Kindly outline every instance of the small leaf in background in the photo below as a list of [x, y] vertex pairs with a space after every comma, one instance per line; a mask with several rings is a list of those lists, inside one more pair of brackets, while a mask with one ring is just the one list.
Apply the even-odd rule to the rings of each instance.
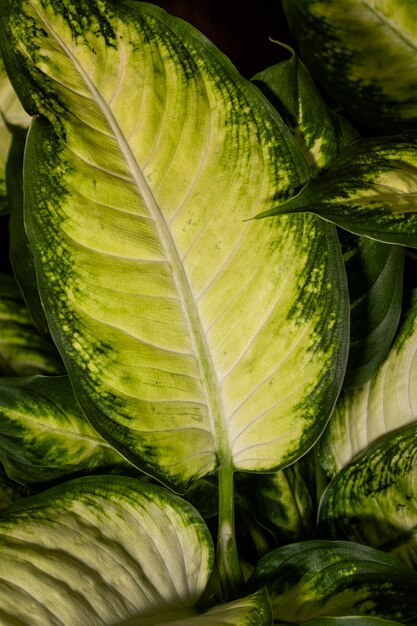
[[133, 478], [109, 476], [76, 479], [3, 509], [0, 515], [0, 543], [2, 558], [0, 562], [0, 616], [3, 623], [25, 626], [70, 626], [85, 624], [89, 626], [111, 626], [135, 618], [139, 624], [164, 622], [164, 614], [180, 619], [198, 614], [197, 604], [208, 582], [213, 564], [213, 547], [210, 535], [202, 519], [193, 507], [164, 489], [144, 484]]
[[248, 583], [248, 590], [265, 585], [269, 591], [273, 608], [274, 618], [278, 623], [300, 624], [310, 618], [324, 616], [373, 616], [396, 620], [402, 623], [417, 624], [417, 573], [410, 569], [394, 558], [370, 547], [350, 542], [340, 542], [314, 540], [285, 546], [272, 552], [261, 559]]
[[417, 419], [417, 360], [416, 356], [417, 346], [417, 299], [413, 299], [399, 328], [398, 333], [386, 358], [372, 379], [360, 387], [344, 391], [340, 397], [327, 427], [320, 441], [320, 462], [329, 476], [333, 476], [350, 462], [355, 456], [380, 437], [405, 425], [415, 423]]
[[136, 470], [114, 450], [89, 424], [78, 404], [67, 376], [56, 376], [52, 377], [37, 376], [33, 377], [0, 378], [0, 458], [9, 477], [21, 483], [37, 489], [55, 481], [73, 477], [80, 474], [113, 472], [131, 474]]
[[14, 279], [6, 274], [0, 274], [0, 375], [5, 376], [17, 376], [37, 374], [62, 374], [65, 370], [55, 346], [39, 334], [33, 323], [22, 297], [19, 289]]
[[378, 132], [388, 134], [414, 127], [417, 122], [417, 69], [415, 61], [417, 49], [417, 16], [414, 3], [407, 0], [397, 0], [365, 2], [361, 0], [282, 0], [282, 5], [287, 16], [292, 34], [298, 43], [301, 56], [315, 77], [323, 86], [331, 98], [341, 106], [343, 110]]
[[255, 83], [277, 109], [292, 132], [309, 166], [312, 177], [330, 164], [338, 154], [342, 146], [357, 138], [357, 132], [344, 120], [330, 110], [317, 89], [306, 67], [292, 49], [288, 47], [290, 58], [257, 74], [253, 79]]
[[256, 520], [259, 525], [273, 535], [275, 539], [275, 547], [288, 543], [309, 539], [315, 531], [317, 511], [315, 504], [315, 482], [314, 459], [313, 455], [308, 454], [290, 466], [277, 472], [266, 474], [244, 474], [236, 476], [236, 490], [239, 495], [244, 497], [253, 511]]
[[344, 389], [359, 386], [367, 382], [375, 373], [389, 351], [399, 323], [402, 307], [404, 256], [404, 247], [386, 244], [364, 237], [359, 237], [340, 229], [339, 235], [347, 273], [351, 310], [349, 359], [344, 382]]
[[417, 423], [389, 434], [375, 442], [357, 457], [332, 480], [323, 497], [320, 508], [321, 533], [335, 539], [347, 539], [375, 547], [390, 553], [411, 567], [417, 570]]
[[21, 484], [12, 480], [7, 476], [3, 472], [3, 468], [0, 468], [0, 509], [2, 509], [14, 502], [30, 495], [34, 492], [32, 492]]
[[1, 57], [0, 58], [0, 215], [7, 213], [9, 210], [9, 204], [7, 196], [6, 179], [6, 166], [10, 147], [12, 140], [12, 128], [22, 130], [28, 127], [30, 120], [29, 116], [25, 112], [17, 97], [7, 76]]
[[9, 221], [9, 245], [10, 259], [15, 279], [18, 284], [28, 309], [40, 333], [46, 337], [50, 336], [49, 330], [45, 314], [40, 299], [37, 283], [33, 255], [30, 249], [24, 224], [23, 207], [23, 160], [25, 145], [26, 133], [20, 132], [13, 132], [13, 137], [9, 153], [6, 170], [6, 178], [10, 216]]
[[147, 3], [90, 2], [81, 15], [70, 0], [61, 8], [54, 2], [3, 2], [6, 17], [2, 20], [5, 65], [13, 67], [12, 80], [28, 110], [39, 114], [29, 133], [25, 155], [25, 221], [34, 255], [40, 291], [53, 336], [62, 353], [79, 402], [100, 434], [141, 469], [178, 490], [185, 490], [192, 481], [213, 472], [221, 464], [230, 478], [233, 471], [271, 471], [288, 464], [308, 450], [320, 434], [340, 390], [347, 356], [348, 299], [343, 266], [335, 228], [310, 215], [260, 222], [246, 221], [258, 210], [274, 205], [276, 196], [285, 197], [308, 176], [308, 168], [292, 135], [270, 104], [253, 84], [243, 79], [227, 59], [194, 28]]
[[402, 135], [388, 137], [357, 140], [342, 150], [327, 172], [321, 176], [313, 179], [296, 195], [273, 209], [255, 216], [258, 218], [302, 212], [311, 212], [353, 233], [388, 243], [394, 243], [417, 248], [417, 134], [410, 132]]

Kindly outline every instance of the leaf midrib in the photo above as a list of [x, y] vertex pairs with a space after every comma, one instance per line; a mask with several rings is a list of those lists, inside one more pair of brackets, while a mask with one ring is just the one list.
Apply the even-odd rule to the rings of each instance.
[[362, 2], [369, 10], [372, 13], [390, 30], [410, 48], [411, 48], [413, 53], [417, 53], [417, 43], [403, 32], [399, 28], [395, 26], [393, 22], [388, 19], [382, 12], [377, 10], [368, 0], [361, 0]]
[[174, 280], [188, 327], [201, 377], [202, 385], [205, 390], [215, 448], [221, 463], [231, 465], [231, 454], [226, 427], [223, 419], [224, 411], [219, 392], [219, 385], [211, 353], [203, 330], [201, 321], [194, 297], [177, 248], [160, 208], [111, 110], [97, 88], [71, 51], [55, 30], [43, 16], [35, 5], [31, 2], [32, 7], [38, 16], [43, 26], [52, 36], [71, 61], [74, 67], [79, 74], [110, 127], [138, 190], [155, 222], [162, 245], [172, 270]]

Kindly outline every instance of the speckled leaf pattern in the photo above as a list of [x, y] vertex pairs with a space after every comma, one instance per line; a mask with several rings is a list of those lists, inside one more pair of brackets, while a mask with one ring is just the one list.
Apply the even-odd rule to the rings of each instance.
[[262, 217], [303, 212], [311, 212], [351, 232], [384, 242], [417, 247], [417, 134], [411, 131], [402, 135], [367, 139], [358, 139], [344, 149], [323, 176], [311, 180], [299, 193], [280, 205], [256, 217]]
[[[174, 613], [183, 618], [199, 614], [195, 607], [208, 581], [213, 563], [213, 548], [210, 535], [201, 517], [189, 504], [165, 490], [144, 484], [133, 478], [109, 476], [76, 479], [15, 504], [3, 510], [0, 516], [0, 542], [2, 557], [0, 564], [0, 618], [2, 623], [24, 626], [72, 626], [77, 623], [92, 626], [111, 626], [131, 619], [144, 617], [143, 624], [163, 622], [163, 615]], [[161, 619], [145, 621], [150, 615], [160, 615]]]
[[38, 488], [53, 481], [67, 479], [80, 474], [117, 472], [122, 473], [132, 472], [133, 467], [126, 461], [91, 427], [78, 404], [67, 376], [48, 377], [44, 376], [5, 378], [0, 379], [0, 457], [8, 476], [23, 484]]
[[35, 256], [41, 294], [55, 341], [63, 354], [75, 391], [90, 420], [102, 435], [142, 469], [180, 490], [223, 463], [237, 470], [273, 470], [292, 461], [309, 448], [320, 433], [339, 391], [346, 358], [347, 298], [339, 248], [334, 228], [308, 215], [257, 222], [247, 219], [270, 206], [305, 181], [309, 171], [294, 139], [278, 115], [254, 85], [241, 78], [229, 61], [192, 27], [145, 3], [1, 0], [5, 64], [20, 68], [13, 83], [28, 110], [41, 115], [31, 127], [26, 152], [26, 219]]
[[337, 474], [325, 492], [320, 509], [320, 523], [327, 535], [335, 538], [352, 540], [372, 546], [390, 553], [407, 564], [411, 568], [416, 569], [417, 563], [417, 423], [389, 434], [371, 445], [345, 468]]
[[340, 229], [339, 235], [345, 262], [348, 280], [351, 307], [350, 326], [350, 347], [348, 363], [344, 383], [344, 389], [361, 386], [372, 378], [387, 355], [397, 330], [402, 308], [404, 259], [404, 247], [386, 244], [364, 237], [358, 237]]
[[350, 462], [359, 453], [380, 437], [405, 425], [417, 422], [417, 361], [416, 357], [417, 317], [417, 300], [415, 299], [409, 307], [389, 353], [373, 378], [362, 386], [342, 393], [326, 429], [320, 441], [320, 460], [328, 475], [333, 476]]
[[417, 573], [404, 565], [396, 559], [378, 550], [352, 542], [314, 540], [288, 545], [271, 552], [260, 560], [248, 582], [249, 590], [265, 584], [270, 594], [274, 616], [277, 623], [300, 624], [311, 618], [338, 616], [371, 616], [397, 620], [401, 623], [416, 624], [417, 600], [415, 591], [417, 583]]
[[58, 374], [63, 373], [65, 369], [54, 345], [41, 336], [35, 327], [24, 302], [18, 287], [13, 278], [5, 274], [0, 274], [0, 376], [17, 376], [39, 374]]
[[407, 0], [282, 0], [292, 33], [298, 44], [301, 56], [316, 78], [343, 109], [371, 128], [385, 134], [413, 128], [417, 121], [417, 71], [415, 60], [417, 49], [417, 17], [414, 1]]
[[9, 206], [6, 182], [6, 168], [8, 156], [12, 140], [12, 127], [27, 128], [31, 118], [26, 114], [15, 93], [5, 71], [2, 59], [0, 58], [0, 215], [9, 212]]

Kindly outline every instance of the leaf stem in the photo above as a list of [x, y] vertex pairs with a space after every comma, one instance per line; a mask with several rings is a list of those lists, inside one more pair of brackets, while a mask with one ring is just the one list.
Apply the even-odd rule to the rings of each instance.
[[230, 601], [239, 597], [243, 584], [243, 577], [239, 561], [236, 539], [235, 528], [234, 478], [233, 470], [230, 464], [224, 463], [220, 466], [219, 473], [219, 519], [217, 549], [217, 565], [219, 576], [222, 596], [221, 600], [225, 602]]

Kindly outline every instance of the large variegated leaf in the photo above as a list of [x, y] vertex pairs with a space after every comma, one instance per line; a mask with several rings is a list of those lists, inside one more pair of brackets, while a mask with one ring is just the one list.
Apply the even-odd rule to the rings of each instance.
[[311, 169], [311, 174], [314, 175], [330, 164], [338, 154], [342, 146], [357, 138], [357, 132], [343, 119], [331, 112], [315, 86], [307, 69], [293, 50], [289, 49], [290, 58], [257, 74], [253, 79], [280, 113], [290, 128]]
[[275, 621], [279, 624], [300, 624], [311, 618], [317, 618], [323, 616], [373, 616], [395, 620], [401, 623], [417, 624], [417, 599], [416, 595], [417, 573], [410, 569], [394, 558], [378, 550], [352, 542], [316, 540], [287, 545], [272, 552], [261, 559], [248, 583], [249, 590], [264, 585], [269, 589]]
[[414, 2], [405, 0], [281, 0], [292, 32], [300, 48], [301, 56], [314, 75], [323, 85], [331, 97], [346, 111], [370, 127], [386, 134], [414, 127], [417, 121], [417, 72], [415, 61], [417, 50], [417, 18]]
[[13, 278], [5, 274], [0, 274], [0, 376], [16, 376], [38, 374], [56, 374], [63, 373], [64, 367], [55, 346], [41, 336], [35, 327], [23, 300], [17, 285]]
[[299, 193], [280, 205], [256, 217], [297, 213], [308, 211], [334, 223], [351, 232], [385, 242], [417, 247], [417, 134], [411, 133], [388, 137], [357, 140], [343, 150], [324, 175], [311, 180]]
[[111, 626], [131, 620], [138, 624], [158, 624], [166, 621], [167, 616], [184, 620], [199, 613], [196, 606], [207, 584], [213, 563], [213, 548], [209, 532], [197, 511], [184, 501], [165, 490], [144, 484], [134, 478], [103, 476], [77, 479], [12, 505], [2, 511], [0, 517], [0, 619], [2, 624], [26, 626], [70, 626], [85, 624], [91, 626]]
[[355, 541], [381, 549], [404, 561], [412, 568], [417, 569], [417, 425], [415, 424], [389, 434], [371, 445], [334, 478], [325, 492], [320, 509], [320, 521], [324, 532], [329, 533], [331, 537]]
[[81, 404], [98, 430], [142, 469], [179, 488], [222, 465], [239, 470], [272, 470], [292, 461], [316, 440], [338, 393], [345, 368], [347, 303], [340, 253], [333, 228], [310, 216], [254, 222], [247, 219], [270, 207], [305, 180], [308, 169], [290, 132], [256, 87], [241, 78], [229, 61], [195, 30], [152, 5], [98, 0], [80, 3], [31, 0], [1, 0], [5, 64], [13, 69], [16, 89], [29, 111], [40, 115], [30, 130], [26, 154], [26, 222], [36, 261], [41, 293], [55, 339], [61, 350]]
[[417, 361], [416, 357], [417, 341], [417, 300], [413, 300], [401, 325], [398, 334], [389, 353], [373, 378], [363, 385], [355, 389], [345, 391], [341, 394], [333, 414], [320, 442], [320, 460], [327, 473], [332, 477], [344, 467], [359, 453], [380, 437], [403, 426], [417, 422]]
[[0, 378], [0, 457], [8, 476], [23, 484], [34, 487], [81, 474], [117, 472], [122, 473], [131, 473], [134, 468], [117, 453], [90, 425], [83, 414], [76, 400], [67, 376], [53, 377], [35, 376], [35, 377]]
[[350, 326], [350, 346], [348, 363], [344, 383], [344, 389], [360, 386], [372, 378], [387, 355], [397, 330], [402, 308], [404, 259], [404, 247], [386, 244], [364, 237], [359, 237], [341, 230], [339, 235], [346, 267], [351, 307]]
[[13, 89], [5, 71], [2, 59], [0, 58], [0, 214], [8, 212], [9, 208], [9, 202], [7, 197], [6, 180], [6, 167], [8, 155], [12, 140], [12, 128], [27, 128], [30, 118], [23, 109]]

